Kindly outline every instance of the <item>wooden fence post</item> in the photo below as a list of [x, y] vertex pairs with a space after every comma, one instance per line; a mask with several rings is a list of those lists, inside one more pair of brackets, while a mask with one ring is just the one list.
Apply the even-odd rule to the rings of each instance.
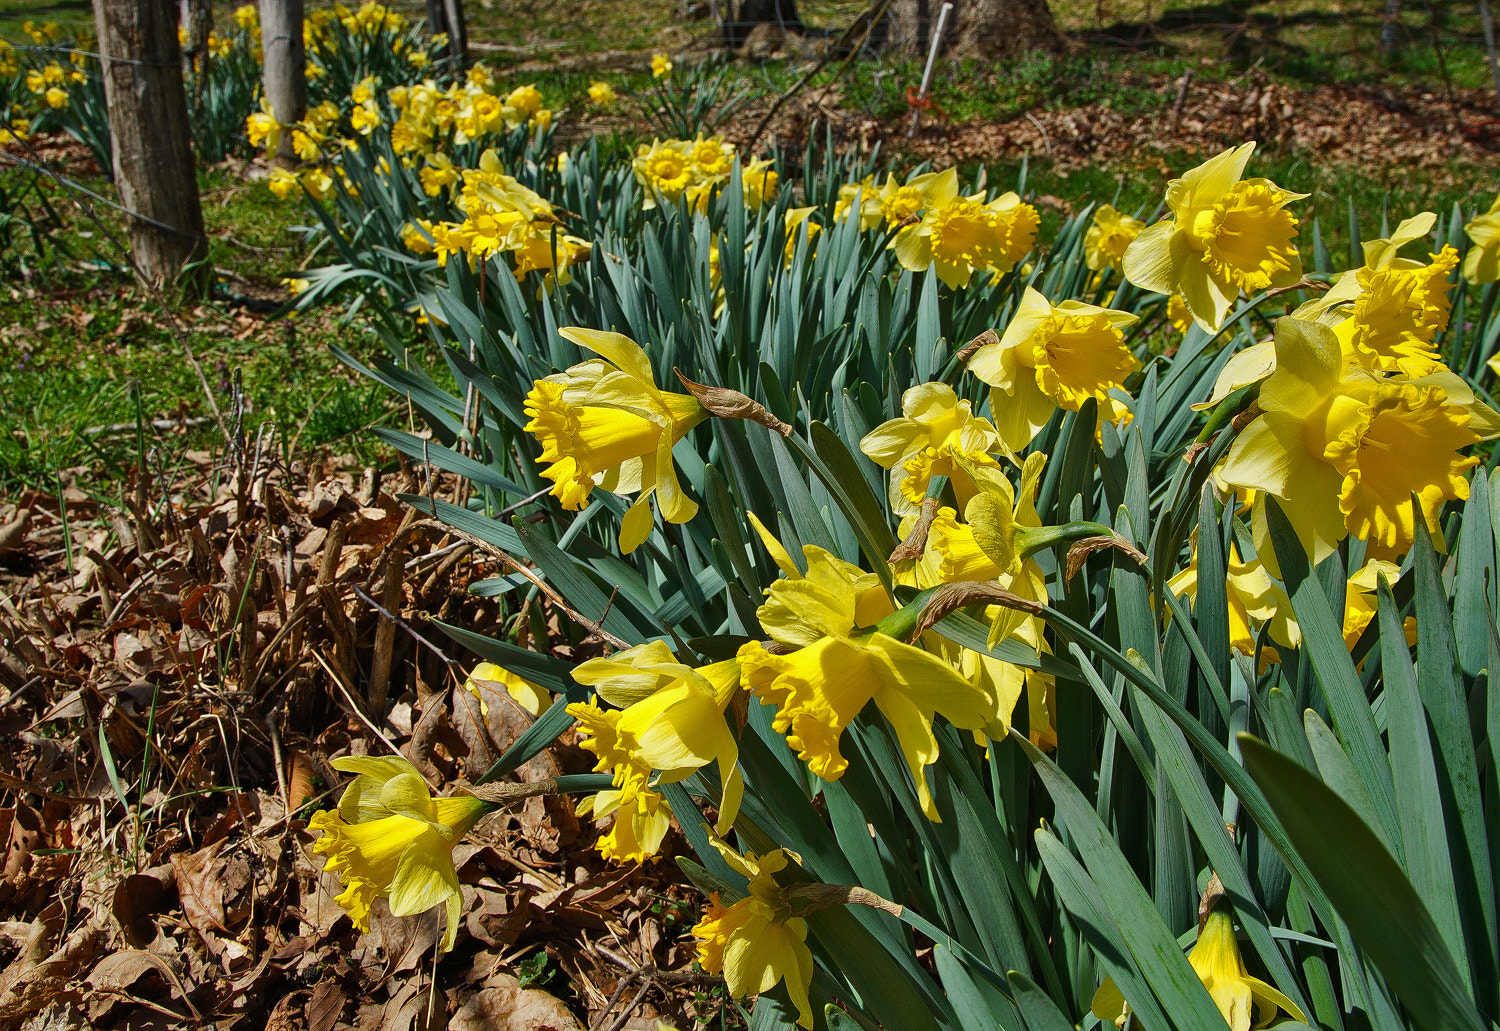
[[[177, 282], [192, 296], [203, 296], [212, 284], [211, 270], [204, 261], [207, 249], [187, 112], [174, 0], [94, 0], [96, 29], [112, 139], [112, 165], [121, 204], [131, 212], [130, 233], [133, 258], [140, 274], [158, 286]], [[200, 263], [183, 276], [184, 265]]]

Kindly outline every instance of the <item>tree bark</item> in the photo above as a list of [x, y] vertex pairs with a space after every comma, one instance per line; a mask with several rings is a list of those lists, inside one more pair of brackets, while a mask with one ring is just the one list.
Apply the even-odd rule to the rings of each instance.
[[1389, 59], [1396, 56], [1400, 47], [1400, 40], [1398, 34], [1398, 27], [1400, 15], [1400, 0], [1385, 0], [1384, 9], [1384, 15], [1380, 39], [1380, 52], [1383, 57]]
[[184, 266], [207, 257], [207, 245], [196, 179], [173, 0], [94, 0], [96, 28], [111, 134], [114, 177], [122, 205], [133, 214], [129, 227], [134, 261], [141, 275], [158, 286], [179, 282], [190, 295], [202, 296], [211, 284], [211, 270], [205, 262], [183, 275]]
[[[304, 8], [303, 0], [261, 0], [260, 11], [263, 57], [263, 91], [276, 121], [283, 126], [290, 126], [302, 119], [306, 112], [306, 62], [303, 32]], [[290, 130], [281, 133], [278, 153], [272, 157], [279, 166], [290, 167], [296, 164], [297, 158], [292, 147]]]
[[737, 47], [741, 45], [757, 25], [764, 24], [775, 26], [784, 32], [802, 33], [804, 29], [797, 7], [796, 0], [740, 0], [737, 12], [732, 9], [732, 5], [726, 5], [727, 15], [721, 32], [727, 45]]
[[[200, 72], [206, 69], [208, 39], [212, 30], [212, 13], [210, 0], [182, 0], [180, 18], [186, 33], [186, 42], [184, 48], [184, 73], [188, 74], [196, 69]], [[206, 75], [198, 74], [194, 79], [197, 96], [201, 98], [207, 79]]]
[[[950, 14], [940, 52], [950, 56], [988, 58], [1016, 55], [1038, 50], [1056, 52], [1066, 49], [1066, 40], [1056, 25], [1046, 0], [955, 0], [955, 10]], [[908, 56], [925, 58], [943, 0], [892, 0], [890, 8], [890, 43]]]
[[455, 71], [460, 71], [467, 66], [468, 41], [462, 0], [427, 0], [428, 31], [431, 36], [443, 34], [448, 37], [448, 60]]

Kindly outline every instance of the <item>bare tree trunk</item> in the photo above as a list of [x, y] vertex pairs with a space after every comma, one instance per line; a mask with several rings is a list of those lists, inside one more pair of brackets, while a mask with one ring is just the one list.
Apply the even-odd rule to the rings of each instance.
[[[955, 10], [950, 16], [941, 52], [953, 56], [988, 58], [1019, 54], [1037, 50], [1056, 52], [1065, 48], [1067, 42], [1056, 25], [1046, 0], [955, 0]], [[892, 0], [889, 18], [891, 43], [909, 56], [925, 57], [943, 0]]]
[[[289, 126], [301, 120], [306, 112], [306, 63], [303, 34], [304, 0], [261, 0], [260, 7], [263, 59], [263, 89], [275, 120], [283, 126]], [[291, 132], [281, 133], [279, 149], [273, 160], [278, 164], [288, 168], [298, 162], [291, 141]]]
[[758, 25], [766, 24], [774, 27], [782, 33], [789, 32], [802, 33], [804, 29], [798, 10], [796, 0], [740, 0], [738, 11], [729, 13], [724, 22], [722, 32], [725, 42], [738, 48]]
[[1500, 52], [1497, 48], [1495, 27], [1489, 0], [1479, 0], [1482, 26], [1487, 48], [1487, 54], [1496, 93], [1497, 106], [1500, 106]]
[[427, 0], [428, 29], [429, 35], [446, 35], [448, 39], [448, 59], [455, 72], [460, 71], [467, 66], [467, 32], [462, 0]]
[[182, 25], [186, 31], [186, 42], [184, 48], [184, 68], [185, 74], [196, 69], [199, 73], [194, 79], [196, 95], [200, 99], [206, 85], [206, 75], [202, 74], [206, 69], [208, 39], [212, 30], [212, 13], [210, 0], [182, 0], [180, 17]]
[[1400, 13], [1400, 0], [1385, 0], [1383, 21], [1380, 37], [1380, 52], [1384, 58], [1393, 58], [1398, 53], [1400, 42], [1398, 35], [1398, 29]]
[[183, 87], [181, 50], [178, 43], [175, 4], [170, 0], [94, 0], [94, 13], [111, 134], [114, 177], [123, 207], [136, 214], [130, 221], [131, 246], [136, 265], [143, 277], [162, 286], [180, 280], [191, 296], [205, 294], [211, 282], [211, 270], [205, 263], [183, 276], [184, 265], [206, 258], [207, 248]]

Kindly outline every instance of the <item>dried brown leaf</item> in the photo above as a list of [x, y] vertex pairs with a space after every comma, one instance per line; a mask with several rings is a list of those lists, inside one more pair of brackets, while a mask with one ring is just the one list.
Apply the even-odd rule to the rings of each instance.
[[582, 1026], [562, 1002], [550, 994], [534, 989], [522, 989], [515, 978], [504, 974], [495, 974], [490, 977], [490, 983], [501, 982], [498, 986], [487, 987], [472, 998], [449, 1019], [449, 1031], [562, 1031], [581, 1031]]

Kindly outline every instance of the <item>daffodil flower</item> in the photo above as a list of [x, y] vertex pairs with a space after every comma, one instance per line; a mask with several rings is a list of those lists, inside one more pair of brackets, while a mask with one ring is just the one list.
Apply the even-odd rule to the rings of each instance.
[[877, 578], [813, 545], [802, 548], [807, 569], [804, 575], [779, 543], [752, 517], [753, 523], [786, 575], [766, 590], [767, 600], [757, 611], [760, 623], [777, 647], [773, 650], [758, 641], [747, 642], [737, 653], [743, 685], [763, 701], [777, 706], [773, 726], [819, 778], [836, 781], [848, 767], [838, 745], [845, 727], [872, 701], [890, 723], [910, 769], [923, 810], [933, 821], [938, 819], [924, 769], [939, 758], [939, 749], [930, 724], [939, 713], [960, 729], [981, 730], [992, 723], [996, 701], [941, 658], [871, 627], [891, 609]]
[[346, 890], [336, 898], [359, 930], [368, 932], [371, 907], [377, 897], [388, 897], [391, 911], [395, 916], [416, 916], [443, 902], [447, 908], [447, 928], [442, 949], [450, 951], [455, 942], [462, 895], [451, 855], [452, 848], [492, 806], [475, 797], [432, 798], [424, 779], [405, 758], [391, 757], [346, 757], [333, 760], [334, 769], [358, 775], [345, 791], [336, 809], [316, 812], [307, 826], [323, 835], [312, 845], [315, 852], [326, 855], [325, 872], [336, 874]]
[[768, 159], [754, 158], [742, 170], [743, 201], [747, 210], [758, 211], [777, 194], [779, 176]]
[[605, 709], [590, 702], [569, 704], [567, 711], [578, 721], [580, 731], [585, 735], [580, 741], [580, 747], [596, 755], [595, 771], [612, 773], [613, 788], [580, 800], [577, 810], [580, 815], [603, 819], [613, 815], [615, 819], [609, 832], [597, 841], [597, 849], [606, 858], [619, 862], [644, 862], [656, 855], [670, 826], [671, 810], [663, 797], [649, 785], [652, 769], [637, 753], [633, 741], [623, 735], [618, 727], [623, 713], [618, 709]]
[[1119, 269], [1125, 252], [1128, 247], [1145, 227], [1145, 222], [1118, 211], [1112, 205], [1104, 204], [1095, 211], [1092, 222], [1085, 235], [1084, 246], [1086, 264], [1090, 270], [1097, 272], [1107, 269]]
[[882, 423], [861, 439], [860, 446], [864, 454], [883, 467], [893, 471], [888, 495], [893, 512], [904, 515], [914, 513], [920, 508], [932, 476], [949, 476], [961, 505], [977, 491], [974, 477], [1000, 478], [998, 462], [988, 453], [1000, 446], [1000, 439], [990, 420], [973, 415], [971, 402], [958, 399], [953, 389], [944, 383], [935, 382], [916, 385], [902, 395], [902, 416]]
[[[1275, 987], [1249, 974], [1243, 961], [1230, 916], [1221, 910], [1214, 910], [1205, 919], [1197, 941], [1188, 957], [1188, 962], [1199, 977], [1232, 1031], [1251, 1031], [1267, 1027], [1283, 1012], [1297, 1021], [1306, 1022], [1306, 1017], [1297, 1005]], [[1111, 1021], [1121, 1028], [1125, 1027], [1130, 1015], [1128, 1004], [1112, 980], [1105, 980], [1091, 1001], [1091, 1012], [1102, 1021]]]
[[979, 347], [969, 362], [970, 371], [992, 388], [990, 407], [1002, 449], [1013, 456], [1024, 450], [1058, 407], [1076, 412], [1089, 397], [1098, 400], [1103, 417], [1117, 422], [1127, 410], [1110, 395], [1140, 364], [1125, 343], [1122, 330], [1138, 320], [1131, 314], [1068, 299], [1054, 306], [1036, 289], [1027, 287], [1015, 314], [999, 341]]
[[1334, 328], [1347, 361], [1378, 372], [1399, 373], [1413, 379], [1445, 368], [1434, 348], [1435, 337], [1447, 326], [1451, 310], [1448, 277], [1458, 263], [1458, 252], [1446, 245], [1426, 263], [1398, 255], [1403, 247], [1429, 235], [1437, 217], [1428, 211], [1402, 221], [1390, 238], [1364, 242], [1365, 265], [1342, 274], [1327, 293], [1299, 307], [1293, 317], [1316, 320]]
[[597, 80], [590, 83], [587, 92], [589, 102], [597, 106], [611, 106], [617, 102], [618, 96], [612, 85], [606, 82]]
[[1312, 560], [1321, 562], [1349, 532], [1369, 541], [1378, 558], [1408, 551], [1416, 537], [1410, 495], [1419, 495], [1422, 516], [1430, 531], [1436, 532], [1437, 510], [1444, 501], [1468, 497], [1468, 484], [1462, 473], [1478, 461], [1456, 453], [1479, 439], [1472, 427], [1473, 415], [1462, 403], [1451, 403], [1446, 390], [1435, 382], [1384, 380], [1359, 367], [1346, 367], [1335, 334], [1323, 324], [1287, 317], [1278, 322], [1275, 333], [1276, 370], [1260, 385], [1259, 404], [1263, 414], [1249, 423], [1235, 441], [1215, 475], [1221, 486], [1259, 490], [1276, 496]]
[[[994, 581], [1023, 598], [1043, 603], [1047, 601], [1045, 577], [1038, 565], [1027, 556], [1034, 550], [1063, 538], [1042, 528], [1033, 501], [1048, 456], [1035, 452], [1025, 457], [1019, 490], [1014, 492], [1004, 479], [988, 484], [969, 502], [965, 514], [969, 522], [960, 522], [952, 508], [939, 508], [929, 528], [925, 552], [917, 564], [916, 585], [920, 588], [962, 581]], [[1039, 747], [1056, 747], [1055, 724], [1049, 701], [1055, 686], [1051, 675], [958, 647], [940, 638], [932, 643], [970, 680], [995, 699], [995, 708], [982, 736], [1001, 739], [1010, 729], [1012, 715], [1024, 689], [1027, 697], [1030, 737]], [[1012, 637], [1040, 653], [1050, 652], [1040, 618], [1003, 606], [990, 606], [985, 613], [991, 624], [990, 645]]]
[[894, 227], [921, 214], [930, 207], [945, 206], [959, 196], [957, 169], [950, 168], [942, 171], [923, 173], [913, 177], [903, 184], [897, 182], [893, 173], [888, 175], [885, 183], [872, 198], [887, 226]]
[[1241, 292], [1250, 293], [1292, 285], [1302, 278], [1302, 265], [1293, 241], [1297, 233], [1297, 220], [1284, 206], [1307, 195], [1290, 193], [1263, 178], [1241, 179], [1256, 144], [1250, 142], [1222, 153], [1168, 184], [1165, 200], [1173, 216], [1141, 231], [1122, 256], [1125, 278], [1137, 287], [1166, 294], [1180, 293], [1196, 322], [1209, 332], [1218, 329]]
[[553, 695], [544, 688], [494, 663], [482, 662], [474, 667], [463, 685], [480, 703], [482, 713], [487, 714], [488, 710], [487, 696], [492, 697], [499, 693], [505, 694], [532, 716], [538, 716], [549, 708], [553, 702]]
[[[900, 229], [889, 245], [904, 269], [923, 272], [932, 265], [942, 282], [952, 288], [966, 287], [977, 270], [1002, 274], [1010, 271], [1033, 247], [1039, 220], [1035, 207], [1022, 202], [1017, 194], [1011, 191], [987, 202], [981, 193], [966, 197], [955, 196], [928, 204], [919, 223]], [[936, 193], [945, 197], [945, 189]]]
[[593, 688], [600, 698], [623, 710], [610, 716], [614, 738], [609, 748], [615, 766], [647, 771], [660, 785], [680, 782], [712, 763], [718, 763], [723, 788], [717, 831], [724, 834], [735, 821], [743, 791], [743, 777], [738, 765], [738, 744], [723, 714], [741, 685], [739, 667], [732, 659], [697, 668], [679, 662], [664, 642], [655, 641], [582, 663], [572, 671], [575, 681]]
[[[1281, 585], [1276, 581], [1258, 558], [1247, 561], [1242, 559], [1237, 545], [1232, 544], [1227, 564], [1226, 595], [1228, 607], [1230, 644], [1232, 649], [1246, 656], [1255, 654], [1256, 634], [1263, 625], [1269, 623], [1271, 640], [1284, 647], [1295, 648], [1300, 647], [1300, 629], [1292, 615], [1290, 601]], [[1168, 589], [1196, 603], [1198, 574], [1197, 551], [1195, 542], [1191, 564], [1168, 581]]]
[[[1400, 567], [1393, 562], [1377, 559], [1372, 559], [1347, 579], [1342, 627], [1346, 647], [1352, 650], [1378, 611], [1378, 581], [1382, 577], [1393, 586], [1400, 576]], [[1409, 645], [1416, 646], [1416, 620], [1408, 616], [1404, 621], [1404, 632]]]
[[1486, 213], [1478, 216], [1465, 226], [1465, 232], [1471, 242], [1471, 247], [1465, 256], [1462, 271], [1465, 278], [1471, 285], [1479, 285], [1500, 280], [1500, 193]]
[[1167, 322], [1178, 334], [1185, 335], [1194, 323], [1192, 315], [1189, 311], [1185, 301], [1180, 294], [1174, 292], [1169, 296], [1166, 312]]
[[783, 980], [798, 1015], [798, 1025], [813, 1028], [813, 1012], [809, 996], [814, 961], [806, 942], [808, 928], [805, 920], [794, 916], [782, 898], [775, 877], [795, 856], [780, 848], [762, 855], [740, 854], [714, 837], [712, 842], [730, 867], [749, 879], [749, 895], [725, 907], [716, 892], [710, 898], [706, 913], [691, 932], [699, 941], [698, 961], [706, 972], [723, 975], [731, 997], [738, 998], [765, 993]]
[[874, 185], [872, 173], [857, 183], [841, 184], [832, 219], [836, 222], [842, 221], [846, 216], [859, 218], [861, 230], [876, 229], [885, 217], [881, 205], [881, 192]]
[[671, 452], [677, 441], [708, 415], [694, 397], [658, 390], [648, 356], [640, 346], [621, 334], [581, 328], [563, 328], [560, 335], [602, 356], [536, 382], [525, 400], [526, 431], [534, 435], [543, 448], [538, 460], [552, 463], [541, 474], [556, 483], [553, 492], [567, 509], [581, 509], [595, 486], [620, 494], [641, 492], [621, 523], [620, 546], [624, 554], [635, 550], [650, 534], [652, 522], [649, 500], [654, 494], [665, 520], [678, 523], [690, 521], [699, 508], [680, 488]]
[[679, 140], [657, 141], [649, 145], [641, 144], [632, 165], [635, 176], [645, 191], [644, 208], [653, 209], [659, 201], [675, 203], [695, 181], [692, 142]]
[[246, 133], [252, 147], [264, 147], [269, 154], [276, 154], [280, 144], [281, 125], [275, 118], [268, 99], [262, 97], [260, 104], [260, 110], [249, 115], [246, 120]]

